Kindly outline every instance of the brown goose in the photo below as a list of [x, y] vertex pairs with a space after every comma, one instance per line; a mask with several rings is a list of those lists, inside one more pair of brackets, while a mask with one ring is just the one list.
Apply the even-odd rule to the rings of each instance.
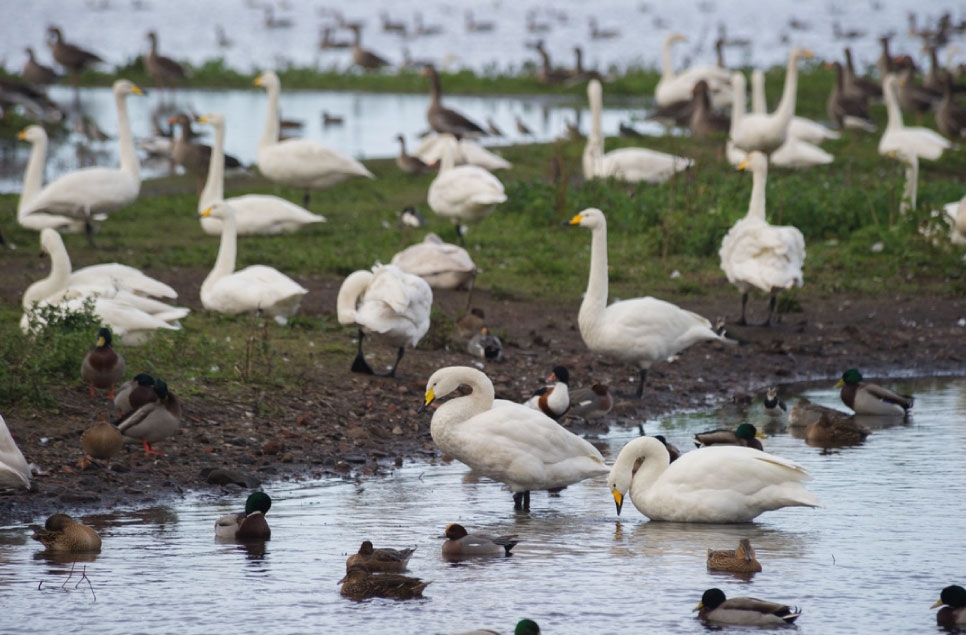
[[916, 65], [910, 56], [906, 55], [897, 62], [898, 84], [897, 96], [899, 101], [900, 107], [904, 112], [913, 113], [918, 116], [932, 109], [933, 105], [938, 102], [939, 96], [915, 81]]
[[55, 38], [48, 43], [52, 51], [53, 56], [56, 62], [71, 72], [73, 86], [77, 86], [79, 73], [95, 63], [103, 62], [102, 58], [96, 54], [64, 41], [61, 30], [55, 26], [49, 26], [47, 32]]
[[888, 74], [896, 72], [896, 67], [895, 62], [890, 52], [889, 45], [892, 35], [886, 35], [879, 38], [882, 50], [877, 60], [877, 66], [880, 77], [884, 78]]
[[598, 71], [584, 69], [583, 64], [583, 55], [581, 47], [574, 45], [573, 50], [575, 57], [575, 68], [570, 72], [570, 76], [568, 80], [568, 84], [572, 84], [579, 83], [593, 79], [603, 81], [603, 77]]
[[572, 75], [569, 71], [558, 68], [553, 68], [551, 64], [549, 55], [544, 46], [543, 40], [539, 40], [534, 47], [541, 59], [541, 64], [536, 75], [538, 81], [547, 84], [558, 84], [567, 80]]
[[396, 137], [400, 144], [400, 153], [396, 158], [396, 164], [405, 173], [414, 175], [432, 172], [434, 167], [426, 163], [420, 158], [407, 153], [405, 143], [405, 139], [401, 133]]
[[938, 128], [948, 139], [957, 139], [966, 135], [966, 108], [954, 101], [953, 97], [954, 87], [952, 74], [945, 70], [943, 97], [937, 107], [935, 117]]
[[851, 48], [845, 47], [844, 52], [846, 62], [843, 71], [844, 87], [845, 93], [861, 95], [868, 99], [877, 99], [881, 100], [883, 96], [881, 83], [859, 76], [855, 75]]
[[187, 73], [185, 69], [181, 64], [170, 58], [157, 54], [157, 34], [153, 31], [149, 31], [147, 37], [151, 42], [150, 50], [145, 59], [145, 66], [147, 71], [155, 80], [158, 87], [162, 89], [165, 85], [166, 81], [172, 84], [177, 80], [181, 80], [187, 78]]
[[361, 29], [359, 25], [352, 25], [351, 28], [354, 34], [354, 38], [352, 46], [352, 55], [353, 63], [367, 71], [372, 70], [376, 70], [391, 65], [388, 61], [368, 49], [364, 49], [361, 45]]
[[32, 48], [28, 47], [24, 50], [28, 57], [24, 65], [21, 73], [24, 80], [30, 84], [37, 86], [46, 86], [55, 83], [61, 78], [53, 69], [37, 62]]
[[730, 127], [730, 117], [720, 114], [712, 109], [710, 97], [710, 90], [707, 82], [702, 79], [693, 88], [694, 95], [692, 112], [689, 121], [692, 138], [702, 138], [711, 133], [720, 132], [727, 133]]
[[[180, 113], [169, 118], [169, 124], [180, 126], [181, 134], [174, 137], [171, 146], [171, 157], [174, 163], [183, 167], [187, 173], [195, 176], [198, 181], [198, 190], [200, 194], [206, 179], [211, 158], [212, 148], [205, 144], [198, 143], [194, 141], [195, 134], [191, 127], [192, 118], [185, 113]], [[225, 154], [225, 168], [240, 168], [240, 161], [236, 158]]]
[[344, 40], [337, 40], [332, 37], [333, 28], [329, 26], [326, 26], [321, 28], [321, 35], [318, 46], [319, 48], [324, 50], [329, 49], [346, 49], [352, 47], [352, 43]]
[[477, 124], [454, 110], [444, 107], [441, 102], [441, 88], [438, 73], [433, 65], [426, 65], [421, 72], [422, 75], [429, 77], [431, 84], [431, 102], [427, 112], [427, 121], [432, 129], [440, 133], [450, 133], [458, 138], [487, 136], [487, 132]]
[[827, 114], [830, 119], [836, 122], [839, 128], [852, 127], [875, 130], [875, 125], [870, 118], [865, 96], [860, 93], [851, 93], [845, 90], [844, 70], [840, 62], [836, 61], [831, 64], [836, 73], [836, 80], [827, 102]]

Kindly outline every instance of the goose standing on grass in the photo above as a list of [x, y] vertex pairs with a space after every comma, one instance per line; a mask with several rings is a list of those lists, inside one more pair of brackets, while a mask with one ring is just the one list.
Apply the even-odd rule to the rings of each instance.
[[903, 395], [875, 384], [863, 381], [861, 373], [856, 369], [847, 369], [834, 388], [841, 388], [840, 395], [842, 401], [857, 414], [870, 415], [888, 415], [903, 416], [913, 407], [914, 397], [910, 395]]
[[777, 627], [792, 624], [801, 614], [800, 609], [778, 603], [745, 597], [728, 599], [720, 589], [713, 588], [704, 592], [701, 600], [694, 610], [698, 612], [698, 619], [715, 624], [729, 624], [747, 626]]
[[279, 98], [281, 87], [279, 78], [273, 71], [267, 71], [256, 78], [255, 85], [264, 87], [268, 95], [268, 104], [265, 128], [257, 148], [257, 164], [260, 171], [270, 180], [285, 185], [304, 189], [303, 207], [308, 206], [311, 189], [323, 189], [331, 187], [353, 177], [376, 178], [367, 168], [356, 160], [311, 140], [294, 138], [279, 141]]
[[28, 58], [22, 69], [21, 74], [25, 81], [35, 86], [45, 87], [59, 81], [60, 77], [53, 69], [40, 63], [36, 60], [33, 48], [28, 47], [24, 50]]
[[113, 89], [118, 118], [118, 141], [120, 157], [120, 168], [93, 167], [80, 169], [63, 175], [47, 185], [26, 203], [26, 207], [20, 212], [24, 217], [37, 212], [71, 217], [84, 223], [89, 241], [93, 247], [93, 224], [99, 214], [108, 214], [128, 206], [136, 200], [141, 186], [140, 168], [127, 112], [126, 97], [131, 94], [142, 95], [141, 89], [127, 80], [116, 80]]
[[396, 158], [396, 165], [404, 172], [411, 175], [417, 175], [434, 171], [434, 166], [428, 164], [418, 157], [408, 154], [406, 150], [405, 140], [404, 135], [400, 134], [395, 137], [400, 145], [400, 152]]
[[867, 99], [862, 92], [851, 92], [846, 89], [844, 70], [840, 62], [836, 61], [831, 65], [835, 72], [836, 79], [826, 104], [826, 112], [830, 119], [836, 122], [840, 129], [849, 128], [855, 128], [871, 132], [876, 131], [876, 126], [869, 115]]
[[475, 264], [467, 251], [457, 245], [446, 243], [434, 233], [428, 233], [422, 242], [410, 246], [394, 255], [390, 263], [397, 266], [404, 272], [422, 277], [433, 289], [471, 289], [478, 271]]
[[966, 107], [956, 103], [953, 97], [954, 87], [952, 74], [948, 71], [943, 72], [943, 96], [936, 109], [935, 118], [939, 130], [950, 139], [959, 139], [966, 136]]
[[655, 100], [658, 106], [665, 107], [677, 102], [687, 102], [691, 100], [693, 88], [697, 82], [703, 79], [707, 82], [711, 91], [711, 102], [716, 109], [731, 102], [730, 79], [730, 71], [716, 66], [694, 66], [676, 74], [674, 70], [671, 49], [675, 43], [687, 41], [686, 36], [676, 33], [671, 33], [666, 38], [662, 48], [662, 75], [656, 86], [655, 93]]
[[569, 380], [569, 371], [563, 365], [556, 365], [546, 380], [552, 385], [540, 387], [524, 404], [529, 407], [540, 411], [554, 420], [558, 420], [570, 409]]
[[71, 74], [72, 84], [76, 90], [80, 73], [88, 67], [104, 61], [100, 56], [64, 40], [60, 28], [51, 25], [47, 30], [48, 35], [54, 37], [48, 43], [56, 62], [68, 70]]
[[809, 478], [805, 469], [795, 462], [751, 448], [727, 445], [707, 447], [685, 453], [672, 463], [667, 448], [657, 438], [644, 436], [633, 439], [620, 451], [608, 478], [608, 484], [620, 515], [625, 495], [629, 495], [634, 505], [642, 514], [655, 521], [722, 523], [748, 523], [762, 513], [790, 506], [820, 507], [820, 500], [804, 488], [803, 482]]
[[264, 265], [253, 265], [241, 270], [235, 270], [237, 253], [237, 234], [235, 211], [227, 201], [216, 201], [202, 213], [202, 217], [214, 216], [222, 221], [222, 231], [219, 249], [214, 267], [201, 285], [200, 294], [201, 302], [206, 309], [229, 315], [244, 313], [258, 313], [272, 316], [278, 324], [283, 325], [297, 312], [302, 298], [309, 291], [278, 270]]
[[[48, 143], [48, 137], [44, 127], [37, 125], [30, 125], [19, 133], [18, 138], [31, 144], [31, 152], [25, 170], [22, 189], [17, 208], [18, 223], [24, 228], [38, 231], [49, 228], [64, 232], [78, 233], [85, 231], [85, 221], [71, 216], [44, 212], [27, 213], [31, 202], [42, 189]], [[103, 213], [92, 217], [92, 222], [98, 222], [107, 218]]]
[[439, 133], [450, 133], [458, 138], [487, 136], [487, 132], [479, 125], [458, 112], [443, 106], [441, 102], [442, 91], [437, 69], [431, 64], [423, 67], [421, 75], [430, 78], [430, 105], [427, 111], [427, 120], [431, 128]]
[[[199, 118], [197, 122], [211, 125], [214, 130], [214, 138], [206, 182], [199, 198], [198, 209], [199, 215], [218, 201], [224, 200], [234, 209], [237, 235], [256, 235], [295, 232], [304, 226], [327, 221], [324, 216], [313, 214], [306, 209], [280, 197], [261, 194], [251, 194], [224, 199], [224, 154], [225, 118], [219, 113], [210, 113]], [[220, 235], [222, 231], [222, 219], [210, 215], [200, 220], [203, 230], [210, 235]]]
[[757, 288], [770, 295], [768, 315], [762, 325], [769, 326], [777, 301], [777, 296], [782, 290], [803, 285], [802, 267], [805, 259], [805, 246], [803, 234], [793, 226], [771, 226], [766, 219], [766, 188], [768, 161], [762, 153], [753, 151], [738, 169], [750, 168], [753, 173], [752, 193], [747, 214], [730, 229], [724, 238], [719, 252], [721, 267], [730, 282], [737, 286], [742, 295], [742, 309], [738, 324], [746, 325], [746, 306], [750, 289]]
[[174, 435], [180, 427], [182, 412], [180, 402], [173, 393], [169, 391], [165, 382], [160, 379], [155, 379], [153, 387], [157, 397], [156, 401], [147, 403], [123, 416], [115, 424], [123, 436], [125, 443], [141, 443], [146, 454], [163, 455], [164, 453], [153, 449], [152, 444]]
[[676, 173], [687, 169], [695, 163], [692, 159], [677, 156], [644, 148], [620, 148], [604, 154], [604, 139], [601, 126], [602, 94], [601, 82], [592, 79], [588, 84], [587, 92], [592, 116], [591, 132], [588, 136], [582, 159], [582, 165], [585, 178], [599, 177], [604, 178], [612, 177], [629, 182], [638, 182], [642, 181], [653, 184], [664, 183]]
[[442, 453], [452, 456], [483, 476], [507, 485], [512, 492], [516, 509], [529, 509], [530, 490], [556, 490], [589, 478], [605, 474], [608, 470], [599, 451], [590, 443], [568, 431], [542, 413], [521, 404], [509, 402], [494, 410], [494, 388], [489, 378], [482, 372], [470, 367], [448, 367], [437, 370], [427, 383], [423, 408], [465, 385], [472, 389], [471, 394], [454, 398], [441, 405], [432, 416], [431, 435]]
[[115, 386], [119, 384], [123, 378], [125, 370], [125, 362], [123, 357], [112, 348], [112, 335], [109, 328], [101, 327], [98, 332], [96, 346], [88, 352], [82, 360], [81, 371], [82, 378], [88, 385], [90, 389], [90, 396], [95, 397], [95, 388], [110, 390], [108, 397], [112, 401], [115, 397]]
[[370, 270], [359, 270], [346, 277], [339, 290], [337, 298], [337, 318], [341, 325], [358, 327], [358, 341], [357, 354], [351, 367], [352, 372], [375, 374], [365, 359], [363, 351], [363, 339], [367, 333], [397, 348], [396, 360], [387, 376], [394, 377], [407, 345], [415, 347], [429, 329], [433, 295], [429, 284], [419, 276], [407, 273], [394, 264], [386, 265], [377, 264]]
[[370, 50], [366, 49], [361, 46], [361, 25], [353, 24], [349, 28], [353, 32], [352, 55], [353, 64], [357, 65], [366, 71], [377, 70], [390, 65], [390, 62]]
[[640, 372], [640, 382], [636, 394], [640, 398], [643, 394], [647, 371], [653, 363], [667, 359], [700, 341], [713, 340], [728, 344], [736, 344], [714, 330], [710, 321], [694, 312], [685, 310], [675, 305], [649, 296], [618, 301], [608, 306], [607, 232], [605, 215], [599, 209], [587, 208], [569, 220], [569, 225], [586, 227], [592, 231], [591, 258], [588, 286], [578, 314], [579, 329], [585, 344], [591, 351], [620, 361], [637, 365]]
[[159, 89], [163, 89], [168, 81], [173, 89], [175, 81], [186, 79], [188, 74], [185, 68], [179, 63], [171, 58], [158, 54], [157, 49], [157, 34], [153, 31], [148, 32], [147, 37], [150, 42], [150, 49], [148, 54], [143, 61], [148, 74], [154, 78]]
[[951, 147], [951, 143], [941, 135], [930, 129], [923, 127], [908, 127], [904, 125], [901, 111], [896, 94], [897, 82], [895, 75], [890, 74], [883, 77], [883, 89], [888, 118], [888, 122], [878, 145], [878, 151], [880, 155], [886, 156], [891, 152], [903, 150], [914, 153], [919, 159], [935, 160], [941, 157], [944, 150]]
[[488, 217], [497, 205], [507, 200], [503, 185], [495, 176], [485, 169], [475, 165], [455, 165], [456, 143], [451, 143], [444, 148], [440, 162], [439, 174], [430, 184], [427, 195], [428, 205], [436, 214], [452, 220], [456, 227], [457, 235], [461, 243], [465, 242], [463, 224], [477, 223]]
[[0, 415], [0, 487], [9, 488], [21, 488], [30, 489], [30, 479], [31, 473], [30, 468], [23, 455], [13, 438], [2, 415]]

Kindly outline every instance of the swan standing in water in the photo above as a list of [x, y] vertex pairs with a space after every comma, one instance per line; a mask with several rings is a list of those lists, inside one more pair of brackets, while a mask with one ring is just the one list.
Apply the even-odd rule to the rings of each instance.
[[804, 236], [797, 228], [789, 226], [771, 226], [766, 219], [766, 187], [768, 160], [761, 152], [752, 152], [744, 162], [739, 165], [739, 169], [751, 168], [753, 175], [753, 187], [747, 214], [730, 229], [724, 238], [719, 252], [721, 267], [731, 283], [737, 286], [742, 295], [742, 309], [738, 324], [746, 325], [746, 306], [750, 289], [757, 288], [770, 295], [768, 316], [762, 325], [767, 326], [770, 322], [776, 303], [777, 295], [781, 290], [803, 285], [802, 268], [805, 258]]
[[257, 162], [259, 170], [269, 179], [281, 184], [304, 189], [303, 206], [308, 207], [311, 189], [323, 189], [331, 187], [353, 177], [376, 178], [367, 168], [356, 160], [311, 140], [294, 138], [279, 141], [279, 97], [281, 88], [279, 78], [274, 72], [268, 71], [256, 78], [255, 84], [266, 89], [268, 96], [268, 105], [265, 128], [257, 148]]
[[200, 291], [201, 302], [206, 309], [230, 315], [254, 312], [270, 315], [281, 325], [286, 324], [288, 318], [296, 313], [303, 296], [309, 291], [276, 269], [263, 265], [253, 265], [235, 272], [237, 249], [237, 236], [235, 214], [230, 204], [225, 201], [217, 201], [202, 213], [202, 217], [214, 216], [222, 221], [222, 235], [215, 265], [202, 284]]
[[512, 492], [516, 509], [529, 509], [531, 490], [554, 490], [609, 472], [602, 455], [592, 444], [565, 429], [541, 412], [521, 404], [506, 402], [494, 410], [494, 388], [489, 378], [482, 372], [470, 367], [457, 366], [438, 369], [430, 378], [426, 386], [424, 408], [463, 385], [472, 388], [471, 394], [454, 398], [441, 405], [432, 416], [431, 437], [443, 453], [454, 457], [479, 474], [507, 485]]
[[640, 372], [640, 382], [636, 393], [639, 399], [643, 394], [647, 371], [653, 363], [665, 360], [700, 341], [713, 340], [732, 345], [736, 343], [713, 329], [710, 320], [670, 303], [649, 296], [618, 301], [608, 306], [607, 237], [606, 219], [600, 209], [587, 208], [569, 220], [569, 225], [586, 227], [592, 231], [591, 259], [588, 285], [578, 316], [578, 324], [582, 338], [591, 351], [623, 362], [636, 364]]
[[116, 80], [113, 89], [118, 117], [118, 141], [120, 157], [120, 168], [93, 167], [80, 169], [63, 175], [49, 184], [27, 200], [25, 206], [18, 211], [18, 217], [24, 218], [34, 213], [43, 213], [68, 217], [84, 223], [89, 243], [93, 246], [93, 224], [98, 214], [108, 214], [128, 206], [135, 201], [139, 193], [141, 183], [139, 163], [131, 131], [126, 104], [126, 97], [131, 94], [144, 95], [139, 87], [127, 80]]
[[897, 80], [895, 75], [889, 74], [883, 78], [883, 90], [887, 111], [888, 120], [886, 128], [878, 144], [878, 151], [880, 155], [886, 156], [891, 152], [897, 152], [902, 151], [914, 153], [920, 159], [936, 160], [941, 157], [944, 150], [951, 147], [951, 143], [940, 134], [930, 129], [923, 127], [908, 127], [904, 125], [901, 111], [896, 93], [897, 87]]
[[[272, 195], [250, 194], [227, 199], [235, 213], [237, 235], [276, 234], [296, 231], [305, 225], [326, 222], [326, 217], [315, 214], [285, 199]], [[198, 209], [199, 215], [216, 202], [224, 199], [224, 153], [225, 119], [221, 114], [211, 113], [201, 117], [196, 121], [211, 125], [215, 132], [206, 183], [199, 198]], [[210, 216], [199, 218], [203, 229], [208, 235], [220, 235], [222, 231], [222, 222], [218, 217]]]

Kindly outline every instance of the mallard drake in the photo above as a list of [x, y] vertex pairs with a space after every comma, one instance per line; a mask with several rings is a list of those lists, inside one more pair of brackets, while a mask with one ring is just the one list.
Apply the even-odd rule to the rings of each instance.
[[95, 530], [75, 520], [67, 514], [58, 513], [52, 515], [46, 520], [44, 529], [35, 531], [32, 538], [45, 546], [48, 551], [80, 553], [100, 553], [102, 542], [100, 537]]
[[591, 387], [578, 389], [570, 392], [570, 407], [569, 414], [590, 421], [601, 418], [613, 408], [613, 399], [607, 386], [596, 382]]
[[943, 607], [937, 613], [937, 625], [947, 629], [957, 629], [955, 628], [966, 626], [966, 589], [958, 585], [951, 585], [944, 588], [941, 593], [940, 599], [933, 604], [931, 608]]
[[110, 328], [102, 327], [98, 330], [96, 346], [87, 353], [82, 361], [81, 374], [84, 381], [89, 385], [91, 398], [95, 396], [95, 388], [110, 390], [108, 398], [113, 400], [115, 396], [115, 386], [122, 380], [125, 370], [125, 362], [123, 357], [111, 348], [112, 336]]
[[143, 405], [157, 400], [157, 395], [154, 390], [154, 378], [145, 373], [140, 373], [120, 386], [114, 398], [114, 403], [120, 414], [123, 415], [139, 408]]
[[410, 558], [414, 552], [415, 548], [396, 549], [392, 548], [374, 548], [371, 541], [365, 540], [361, 545], [358, 553], [350, 555], [346, 561], [346, 569], [355, 564], [362, 564], [371, 572], [398, 572], [406, 570]]
[[768, 387], [763, 401], [765, 412], [771, 416], [780, 416], [786, 412], [787, 412], [787, 405], [779, 398], [777, 387]]
[[818, 418], [812, 421], [805, 427], [804, 438], [809, 445], [827, 447], [859, 444], [871, 433], [868, 429], [857, 424], [853, 417], [843, 417], [827, 411], [823, 411], [819, 414]]
[[872, 383], [863, 382], [863, 378], [860, 372], [855, 368], [846, 370], [834, 388], [841, 388], [840, 396], [844, 404], [849, 407], [858, 414], [881, 415], [905, 415], [914, 404], [914, 397], [910, 395], [902, 395]]
[[468, 534], [467, 530], [461, 525], [456, 523], [451, 523], [446, 528], [444, 532], [445, 541], [442, 546], [442, 556], [447, 559], [457, 559], [480, 556], [488, 556], [507, 557], [511, 555], [512, 548], [519, 542], [516, 535], [506, 535], [494, 537], [476, 534]]
[[705, 621], [726, 624], [757, 626], [779, 626], [793, 623], [801, 614], [800, 609], [777, 603], [746, 597], [727, 599], [724, 593], [719, 589], [713, 588], [704, 592], [701, 600], [694, 610], [699, 612], [698, 618]]
[[[528, 619], [523, 619], [518, 622], [514, 631], [514, 635], [540, 635], [540, 628], [535, 621]], [[478, 629], [471, 631], [460, 632], [456, 635], [500, 635], [497, 631], [486, 629]]]
[[495, 335], [485, 326], [480, 328], [479, 332], [472, 336], [467, 343], [467, 352], [474, 356], [482, 359], [491, 360], [499, 362], [503, 360], [503, 349], [501, 340]]
[[84, 454], [82, 463], [86, 466], [90, 458], [107, 460], [109, 466], [111, 458], [123, 448], [124, 441], [122, 435], [115, 426], [111, 425], [107, 419], [103, 419], [100, 423], [91, 426], [84, 431], [81, 437], [81, 444]]
[[23, 487], [30, 490], [30, 479], [31, 473], [30, 468], [23, 455], [13, 438], [1, 414], [0, 417], [0, 487], [10, 488]]
[[723, 429], [716, 429], [696, 434], [693, 439], [696, 446], [701, 447], [716, 445], [734, 445], [754, 448], [760, 450], [764, 450], [758, 438], [766, 438], [753, 424], [742, 423], [735, 430]]
[[155, 379], [153, 387], [157, 397], [157, 401], [148, 403], [130, 412], [114, 423], [122, 434], [126, 443], [142, 442], [146, 454], [164, 454], [153, 449], [151, 445], [176, 433], [179, 428], [182, 414], [180, 403], [173, 393], [168, 391], [166, 383], [160, 379]]
[[739, 542], [738, 547], [734, 550], [707, 550], [707, 566], [708, 570], [725, 571], [736, 573], [753, 573], [762, 571], [762, 567], [755, 557], [755, 552], [747, 538], [743, 538]]
[[563, 365], [555, 365], [546, 380], [553, 384], [537, 389], [525, 403], [529, 407], [539, 410], [554, 420], [558, 420], [570, 409], [569, 382], [569, 371]]
[[425, 582], [417, 578], [392, 573], [372, 574], [364, 564], [353, 564], [347, 568], [346, 574], [340, 581], [342, 595], [352, 599], [359, 600], [375, 597], [402, 599], [409, 599], [422, 597], [422, 592], [430, 582]]
[[271, 506], [271, 498], [265, 492], [257, 491], [250, 494], [246, 500], [245, 511], [240, 513], [223, 515], [216, 520], [215, 527], [215, 537], [236, 540], [268, 540], [271, 536], [270, 528], [265, 517]]

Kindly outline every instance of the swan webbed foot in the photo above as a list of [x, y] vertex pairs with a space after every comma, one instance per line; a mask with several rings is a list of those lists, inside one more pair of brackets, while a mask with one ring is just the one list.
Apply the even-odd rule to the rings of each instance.
[[360, 352], [355, 358], [352, 364], [351, 369], [352, 372], [360, 373], [364, 374], [375, 375], [375, 373], [371, 367], [366, 361], [364, 357]]
[[530, 511], [530, 490], [522, 492], [517, 492], [513, 494], [514, 505], [514, 509], [518, 511]]

